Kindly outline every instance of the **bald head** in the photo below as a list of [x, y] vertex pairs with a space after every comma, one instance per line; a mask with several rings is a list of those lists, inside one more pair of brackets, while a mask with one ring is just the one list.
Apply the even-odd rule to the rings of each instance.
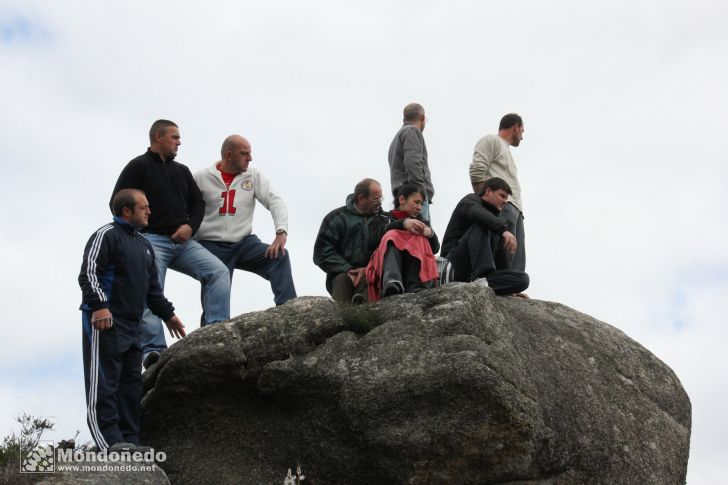
[[246, 171], [252, 159], [252, 152], [250, 143], [240, 135], [234, 134], [227, 137], [223, 142], [221, 149], [221, 170], [227, 173], [236, 174], [241, 173]]

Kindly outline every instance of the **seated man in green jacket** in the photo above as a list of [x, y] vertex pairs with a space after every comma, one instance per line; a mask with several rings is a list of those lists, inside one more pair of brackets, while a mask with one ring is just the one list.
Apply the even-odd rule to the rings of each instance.
[[322, 223], [315, 242], [313, 257], [314, 263], [326, 273], [326, 288], [335, 301], [346, 303], [363, 303], [367, 301], [367, 284], [365, 270], [371, 256], [376, 249], [384, 233], [389, 219], [382, 211], [382, 188], [378, 182], [367, 177], [357, 184], [353, 194], [348, 195], [345, 206], [336, 209], [327, 214]]

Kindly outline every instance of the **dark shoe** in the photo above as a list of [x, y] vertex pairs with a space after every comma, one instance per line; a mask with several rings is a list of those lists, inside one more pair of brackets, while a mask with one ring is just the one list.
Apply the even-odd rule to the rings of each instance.
[[117, 442], [109, 447], [109, 452], [133, 451], [136, 446], [135, 444], [127, 442]]
[[367, 300], [364, 295], [360, 294], [361, 293], [357, 293], [353, 295], [351, 302], [352, 304], [357, 305], [363, 304], [367, 302]]
[[152, 450], [152, 447], [143, 445], [134, 445], [134, 446], [131, 451], [133, 452], [137, 452], [146, 453]]
[[404, 294], [404, 289], [402, 283], [395, 281], [391, 281], [386, 283], [383, 289], [382, 296], [384, 298], [389, 296], [396, 295]]
[[108, 452], [116, 452], [120, 453], [123, 452], [127, 452], [136, 453], [134, 452], [146, 453], [152, 450], [152, 448], [148, 446], [140, 445], [128, 442], [118, 442], [109, 447]]
[[150, 351], [146, 356], [143, 361], [143, 365], [144, 369], [148, 369], [158, 361], [160, 357], [160, 352], [156, 351]]

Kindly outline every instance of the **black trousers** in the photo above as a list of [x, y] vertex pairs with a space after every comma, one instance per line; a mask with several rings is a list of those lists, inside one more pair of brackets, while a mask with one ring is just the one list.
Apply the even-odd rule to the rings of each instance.
[[398, 282], [402, 284], [405, 292], [415, 292], [432, 287], [426, 282], [421, 282], [419, 275], [421, 264], [419, 259], [411, 255], [406, 251], [402, 251], [396, 248], [393, 242], [389, 241], [384, 257], [382, 279], [383, 287], [390, 282]]
[[126, 442], [139, 444], [139, 434], [143, 385], [141, 373], [142, 350], [141, 345], [141, 333], [139, 323], [113, 317], [113, 326], [105, 331], [95, 330], [91, 324], [91, 312], [85, 311], [82, 314], [83, 338], [83, 356], [87, 411], [87, 421], [92, 437], [100, 450], [105, 449], [118, 442]]
[[470, 282], [478, 278], [484, 277], [488, 280], [488, 284], [497, 295], [505, 295], [523, 292], [529, 286], [529, 277], [525, 272], [513, 269], [501, 269], [497, 268], [494, 256], [498, 251], [501, 237], [497, 234], [486, 230], [474, 224], [461, 238], [447, 256], [454, 268], [454, 281]]

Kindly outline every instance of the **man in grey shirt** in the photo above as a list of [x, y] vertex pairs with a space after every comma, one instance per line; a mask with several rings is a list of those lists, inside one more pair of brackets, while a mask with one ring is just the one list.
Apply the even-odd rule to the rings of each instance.
[[416, 184], [426, 192], [427, 198], [423, 202], [420, 214], [425, 220], [430, 220], [429, 206], [434, 195], [434, 190], [431, 180], [431, 176], [427, 158], [427, 151], [422, 132], [425, 128], [426, 120], [424, 108], [420, 104], [410, 103], [403, 109], [403, 125], [397, 133], [391, 143], [388, 156], [390, 171], [392, 192], [395, 197], [400, 186], [408, 182]]
[[523, 204], [521, 198], [521, 189], [518, 181], [516, 165], [510, 151], [510, 146], [518, 147], [522, 139], [524, 130], [522, 118], [517, 114], [506, 114], [501, 120], [497, 135], [486, 135], [477, 142], [469, 172], [474, 192], [479, 194], [486, 180], [495, 177], [503, 178], [512, 189], [512, 193], [508, 198], [508, 202], [501, 212], [501, 217], [505, 219], [510, 232], [515, 235], [517, 242], [515, 252], [503, 251], [496, 262], [498, 269], [510, 269], [525, 271], [526, 260], [525, 249], [525, 234], [523, 220]]

